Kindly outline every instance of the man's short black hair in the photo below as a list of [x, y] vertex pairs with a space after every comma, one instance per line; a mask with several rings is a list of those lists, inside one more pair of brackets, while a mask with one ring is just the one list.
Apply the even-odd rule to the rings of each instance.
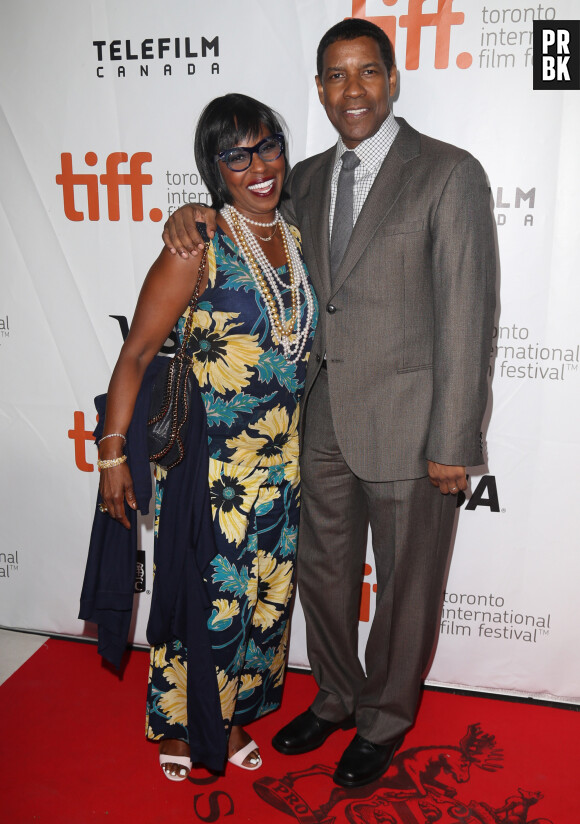
[[392, 46], [388, 37], [380, 27], [367, 20], [356, 18], [351, 18], [341, 21], [329, 29], [323, 36], [319, 44], [317, 52], [317, 75], [322, 81], [323, 63], [324, 53], [329, 46], [338, 41], [345, 40], [353, 40], [360, 37], [369, 37], [375, 40], [379, 47], [382, 59], [389, 75], [394, 64], [394, 55]]
[[[211, 196], [213, 208], [220, 210], [226, 202], [232, 204], [232, 198], [224, 182], [220, 168], [220, 162], [215, 160], [215, 155], [226, 149], [231, 148], [242, 141], [257, 139], [263, 125], [270, 133], [285, 133], [281, 117], [266, 105], [248, 96], [237, 93], [230, 93], [212, 100], [204, 109], [199, 119], [195, 134], [194, 151], [197, 168]], [[290, 171], [285, 149], [286, 175]]]

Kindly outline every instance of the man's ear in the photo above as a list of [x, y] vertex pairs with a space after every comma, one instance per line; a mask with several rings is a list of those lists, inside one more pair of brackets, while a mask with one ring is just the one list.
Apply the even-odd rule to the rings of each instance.
[[398, 75], [397, 68], [394, 63], [389, 74], [389, 98], [392, 98], [395, 94], [397, 87]]
[[315, 78], [319, 99], [322, 105], [324, 106], [325, 105], [323, 85], [321, 80], [319, 76], [317, 75], [316, 74]]

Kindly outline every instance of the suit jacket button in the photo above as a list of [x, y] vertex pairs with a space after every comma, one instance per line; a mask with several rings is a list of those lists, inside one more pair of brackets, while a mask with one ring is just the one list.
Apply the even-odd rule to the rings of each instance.
[[326, 308], [327, 312], [330, 314], [334, 314], [336, 311], [336, 306], [331, 303], [329, 303]]
[[317, 363], [320, 363], [321, 360], [321, 356], [318, 354], [316, 354], [315, 358]]

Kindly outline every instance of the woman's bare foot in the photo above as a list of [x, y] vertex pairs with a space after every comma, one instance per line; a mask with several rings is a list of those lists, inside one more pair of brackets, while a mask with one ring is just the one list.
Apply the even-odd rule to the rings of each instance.
[[[185, 757], [189, 759], [190, 753], [188, 744], [178, 739], [162, 739], [159, 744], [159, 754], [166, 756], [174, 756]], [[170, 776], [179, 779], [184, 779], [188, 774], [190, 770], [182, 764], [169, 761], [162, 764], [162, 768], [168, 777]]]
[[[228, 759], [244, 747], [248, 745], [252, 739], [250, 735], [246, 732], [242, 726], [232, 726], [230, 732], [228, 744]], [[261, 761], [259, 749], [255, 748], [248, 754], [242, 763], [243, 766], [249, 769], [253, 769], [260, 765]]]

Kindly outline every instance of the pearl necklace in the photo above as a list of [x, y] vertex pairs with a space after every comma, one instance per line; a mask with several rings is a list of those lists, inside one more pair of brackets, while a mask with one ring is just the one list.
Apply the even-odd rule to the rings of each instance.
[[271, 222], [261, 222], [252, 220], [235, 209], [235, 207], [232, 207], [236, 212], [239, 218], [243, 223], [268, 228], [274, 227], [278, 224], [280, 216], [278, 210], [275, 211], [275, 219]]
[[[239, 248], [265, 304], [269, 319], [274, 342], [282, 347], [283, 355], [289, 363], [297, 363], [300, 359], [309, 336], [314, 312], [314, 302], [310, 285], [300, 258], [296, 241], [280, 213], [276, 211], [275, 219], [272, 223], [256, 225], [271, 226], [280, 225], [283, 244], [290, 282], [289, 287], [279, 275], [268, 259], [252, 232], [246, 224], [255, 222], [244, 216], [232, 206], [225, 205], [220, 213], [230, 229], [233, 239]], [[286, 321], [287, 314], [280, 287], [284, 290], [289, 288], [292, 308], [290, 319]], [[300, 306], [300, 288], [304, 291], [305, 305]]]

